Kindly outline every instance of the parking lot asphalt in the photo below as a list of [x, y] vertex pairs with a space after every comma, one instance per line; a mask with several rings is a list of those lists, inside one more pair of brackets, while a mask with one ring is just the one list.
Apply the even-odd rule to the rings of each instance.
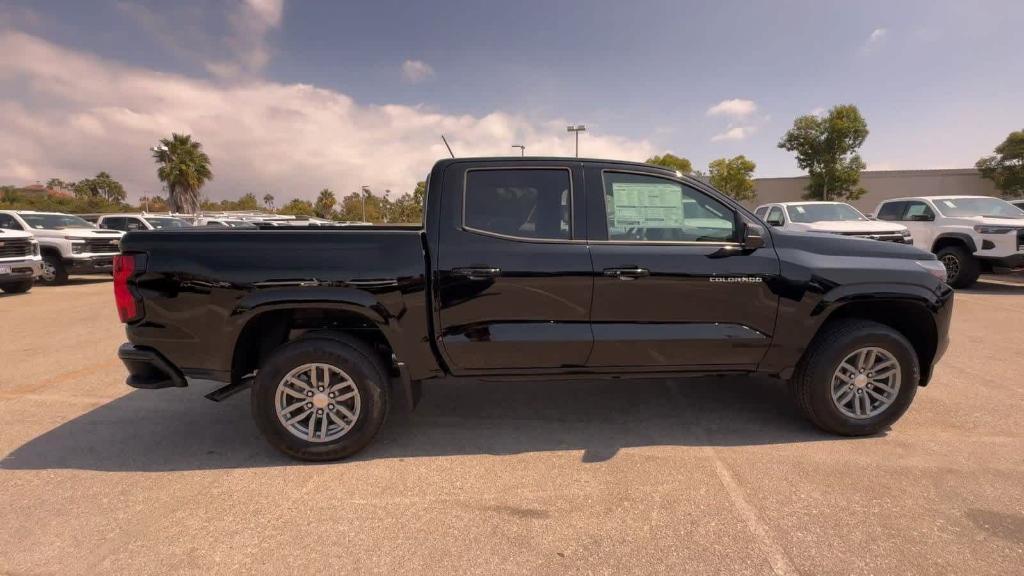
[[528, 383], [437, 382], [425, 386], [423, 402], [413, 416], [391, 419], [377, 441], [354, 460], [313, 466], [281, 457], [260, 438], [250, 418], [247, 393], [217, 404], [201, 398], [212, 386], [201, 382], [184, 389], [132, 391], [115, 353], [125, 334], [116, 317], [109, 280], [82, 278], [64, 287], [37, 287], [28, 295], [0, 296], [0, 574], [310, 573], [595, 574], [648, 573], [787, 574], [1021, 574], [1024, 567], [1024, 282], [984, 282], [957, 295], [949, 351], [907, 415], [883, 436], [848, 440], [818, 432], [799, 417], [777, 381], [744, 378]]

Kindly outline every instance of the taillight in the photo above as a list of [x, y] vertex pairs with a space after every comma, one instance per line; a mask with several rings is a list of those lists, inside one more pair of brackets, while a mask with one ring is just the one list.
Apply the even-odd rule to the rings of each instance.
[[125, 323], [135, 321], [142, 317], [143, 309], [141, 299], [136, 297], [133, 290], [129, 285], [129, 281], [136, 273], [143, 272], [145, 265], [144, 256], [131, 254], [120, 254], [114, 256], [113, 265], [114, 295], [120, 320]]

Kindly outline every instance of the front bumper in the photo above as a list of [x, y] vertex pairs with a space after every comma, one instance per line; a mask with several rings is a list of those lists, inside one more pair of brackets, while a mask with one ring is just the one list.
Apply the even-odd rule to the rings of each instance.
[[156, 389], [174, 387], [186, 387], [187, 383], [181, 371], [155, 350], [143, 347], [137, 347], [130, 343], [123, 343], [118, 350], [118, 356], [126, 367], [129, 373], [126, 384], [132, 387], [142, 389]]
[[0, 260], [0, 270], [10, 269], [9, 273], [0, 272], [0, 283], [20, 281], [40, 277], [42, 270], [42, 261], [40, 257], [29, 258], [10, 260]]
[[1024, 253], [1018, 253], [1003, 257], [997, 257], [980, 255], [976, 254], [977, 257], [985, 262], [995, 271], [1015, 271], [1024, 270]]
[[111, 273], [113, 270], [113, 258], [118, 254], [105, 254], [76, 255], [70, 258], [64, 258], [64, 264], [69, 272], [77, 274], [100, 273]]

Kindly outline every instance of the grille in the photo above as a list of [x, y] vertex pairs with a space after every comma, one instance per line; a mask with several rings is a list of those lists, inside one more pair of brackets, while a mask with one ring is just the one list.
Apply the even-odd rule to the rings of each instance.
[[31, 255], [32, 251], [31, 245], [28, 239], [21, 238], [19, 239], [10, 239], [6, 240], [0, 239], [0, 258], [21, 257]]
[[867, 233], [855, 232], [853, 233], [845, 233], [842, 235], [865, 238], [883, 241], [897, 242], [900, 243], [904, 242], [904, 237], [899, 233]]
[[1017, 230], [1017, 237], [1018, 251], [1024, 251], [1024, 228]]
[[114, 238], [112, 239], [90, 239], [85, 241], [84, 252], [88, 253], [105, 254], [116, 254], [120, 252], [118, 239]]

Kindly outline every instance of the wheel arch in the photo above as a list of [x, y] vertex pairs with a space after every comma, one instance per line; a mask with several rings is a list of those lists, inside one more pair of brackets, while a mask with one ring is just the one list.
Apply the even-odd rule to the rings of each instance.
[[930, 303], [926, 300], [907, 296], [901, 297], [890, 296], [881, 298], [850, 298], [835, 304], [817, 329], [812, 340], [817, 338], [826, 326], [843, 319], [861, 319], [873, 321], [888, 326], [903, 335], [913, 346], [919, 361], [921, 373], [920, 386], [926, 386], [931, 376], [932, 362], [936, 355], [939, 342], [938, 327]]
[[977, 247], [972, 237], [968, 234], [960, 232], [946, 232], [938, 235], [933, 242], [931, 250], [934, 254], [949, 246], [962, 246], [972, 254], [977, 251]]

